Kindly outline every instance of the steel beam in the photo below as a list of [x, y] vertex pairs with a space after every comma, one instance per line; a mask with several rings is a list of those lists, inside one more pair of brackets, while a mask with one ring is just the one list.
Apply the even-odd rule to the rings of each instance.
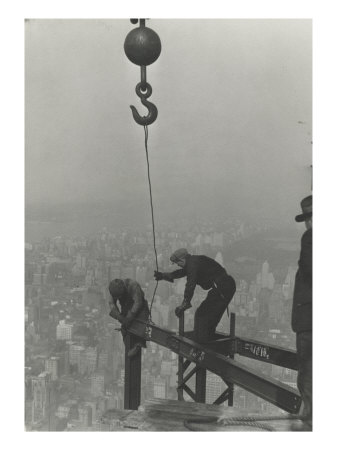
[[229, 399], [229, 389], [227, 389], [212, 403], [218, 405], [219, 405], [223, 403]]
[[195, 366], [183, 379], [181, 384], [179, 385], [178, 385], [177, 389], [180, 389], [197, 371], [197, 366]]
[[206, 401], [206, 381], [207, 373], [206, 369], [202, 367], [196, 366], [196, 376], [195, 385], [196, 401], [200, 403], [205, 403]]
[[197, 400], [196, 401], [196, 396], [194, 392], [186, 385], [185, 386], [184, 384], [183, 389], [192, 399], [192, 400], [196, 402]]
[[[291, 413], [297, 413], [300, 407], [301, 402], [301, 398], [296, 390], [253, 369], [249, 368], [243, 364], [233, 360], [229, 356], [225, 356], [215, 352], [211, 349], [196, 343], [191, 340], [159, 327], [153, 324], [149, 324], [145, 333], [147, 338], [158, 344], [170, 349], [181, 357], [189, 360], [201, 367], [215, 373], [229, 382], [239, 386], [250, 392]], [[136, 319], [132, 324], [129, 331], [139, 336], [144, 337], [144, 322], [140, 320]]]
[[236, 339], [237, 353], [243, 356], [253, 359], [258, 360], [276, 365], [294, 370], [298, 370], [297, 355], [295, 350], [289, 350], [282, 347], [277, 346], [273, 346], [254, 340], [249, 340], [237, 337]]

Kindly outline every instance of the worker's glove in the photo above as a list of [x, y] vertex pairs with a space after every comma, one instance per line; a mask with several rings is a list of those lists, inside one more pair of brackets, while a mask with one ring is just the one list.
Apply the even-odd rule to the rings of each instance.
[[121, 322], [121, 320], [120, 320], [122, 316], [121, 315], [118, 311], [115, 310], [117, 309], [112, 308], [109, 314], [112, 318], [113, 318]]
[[185, 300], [184, 300], [182, 304], [175, 309], [175, 315], [179, 318], [183, 316], [185, 310], [186, 310], [192, 307], [191, 303]]
[[184, 313], [184, 309], [180, 306], [179, 305], [176, 309], [175, 307], [175, 315], [179, 318], [181, 318], [182, 317]]
[[164, 277], [163, 273], [158, 271], [154, 271], [154, 277], [156, 281], [159, 281], [164, 279]]
[[174, 279], [172, 275], [173, 274], [160, 272], [158, 271], [154, 271], [154, 277], [156, 281], [164, 280], [169, 282], [173, 283]]

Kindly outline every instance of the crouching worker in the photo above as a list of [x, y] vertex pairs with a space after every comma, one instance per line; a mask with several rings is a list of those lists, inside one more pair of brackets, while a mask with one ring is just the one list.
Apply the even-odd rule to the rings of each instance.
[[[113, 279], [109, 285], [109, 290], [111, 297], [109, 304], [111, 310], [109, 315], [121, 323], [121, 331], [124, 342], [127, 334], [127, 329], [135, 318], [141, 319], [147, 321], [149, 314], [149, 307], [139, 283], [131, 279]], [[146, 341], [141, 338], [137, 338], [137, 342], [133, 348], [129, 351], [128, 356], [133, 357], [140, 351], [141, 347], [146, 348]], [[119, 300], [120, 310], [117, 305], [117, 301]]]
[[181, 268], [170, 273], [166, 273], [155, 271], [154, 276], [156, 280], [165, 280], [171, 282], [178, 278], [187, 277], [184, 294], [184, 299], [181, 305], [176, 308], [175, 313], [177, 317], [181, 317], [185, 310], [191, 308], [191, 302], [196, 285], [209, 291], [205, 299], [196, 310], [194, 318], [194, 339], [201, 344], [214, 339], [216, 328], [234, 295], [236, 290], [236, 285], [234, 279], [228, 274], [224, 268], [213, 259], [203, 255], [190, 255], [187, 250], [182, 248], [175, 251], [170, 258], [171, 262], [176, 264]]

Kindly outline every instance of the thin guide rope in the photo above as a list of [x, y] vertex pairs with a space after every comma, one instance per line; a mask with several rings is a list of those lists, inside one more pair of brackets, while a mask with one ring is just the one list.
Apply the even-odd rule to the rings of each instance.
[[[147, 174], [149, 187], [150, 201], [151, 212], [152, 224], [153, 244], [155, 256], [156, 266], [157, 272], [158, 270], [158, 261], [156, 245], [155, 229], [154, 216], [153, 206], [152, 189], [150, 174], [149, 158], [148, 153], [148, 126], [144, 124], [145, 140], [145, 149], [147, 165]], [[158, 281], [157, 279], [151, 302], [149, 314], [149, 320], [151, 319], [151, 315], [152, 307], [154, 299], [158, 285]]]

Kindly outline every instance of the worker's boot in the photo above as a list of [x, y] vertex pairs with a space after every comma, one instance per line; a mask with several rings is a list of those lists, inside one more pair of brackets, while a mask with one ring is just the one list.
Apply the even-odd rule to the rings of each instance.
[[139, 343], [135, 344], [133, 348], [129, 350], [128, 355], [129, 358], [131, 358], [137, 355], [141, 349], [142, 347], [143, 346]]

